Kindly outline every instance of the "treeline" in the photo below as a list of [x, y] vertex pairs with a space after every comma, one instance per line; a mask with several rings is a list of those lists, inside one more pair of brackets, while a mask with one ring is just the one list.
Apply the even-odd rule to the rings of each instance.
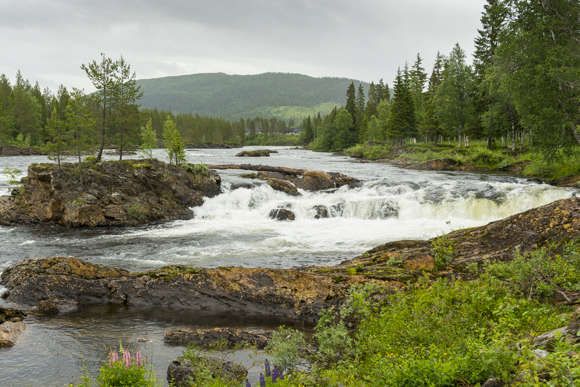
[[533, 0], [487, 0], [481, 20], [482, 26], [476, 39], [473, 65], [467, 64], [464, 50], [457, 44], [448, 55], [438, 54], [430, 75], [424, 70], [420, 54], [411, 67], [406, 63], [397, 73], [392, 92], [386, 86], [372, 84], [366, 99], [360, 87], [356, 92], [353, 82], [348, 88], [346, 105], [324, 117], [308, 118], [302, 122], [301, 144], [309, 144], [316, 150], [340, 150], [361, 142], [385, 142], [396, 145], [411, 141], [430, 141], [455, 140], [460, 146], [468, 146], [470, 139], [485, 139], [490, 149], [495, 141], [501, 140], [503, 145], [521, 149], [526, 139], [550, 155], [561, 149], [580, 144], [580, 82], [580, 3], [563, 0], [544, 2]]

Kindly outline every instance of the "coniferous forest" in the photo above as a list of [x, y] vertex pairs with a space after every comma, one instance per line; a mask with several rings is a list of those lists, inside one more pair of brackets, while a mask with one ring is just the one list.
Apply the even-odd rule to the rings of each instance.
[[[100, 60], [81, 66], [98, 90], [91, 94], [61, 86], [55, 94], [37, 84], [31, 85], [19, 71], [12, 83], [5, 74], [0, 76], [0, 148], [8, 144], [47, 147], [49, 151], [64, 148], [101, 151], [106, 145], [129, 150], [141, 144], [141, 130], [150, 118], [157, 137], [161, 138], [163, 123], [170, 116], [186, 143], [273, 144], [300, 144], [318, 151], [340, 151], [348, 149], [350, 153], [365, 153], [366, 148], [378, 145], [384, 149], [400, 148], [408, 144], [430, 144], [451, 143], [461, 149], [482, 141], [488, 149], [501, 148], [522, 152], [533, 149], [549, 160], [574, 152], [580, 143], [579, 79], [580, 75], [580, 4], [567, 1], [543, 2], [518, 0], [488, 0], [481, 18], [472, 62], [458, 44], [448, 53], [439, 53], [429, 71], [420, 54], [408, 62], [402, 63], [392, 84], [380, 80], [369, 85], [351, 82], [345, 91], [343, 106], [337, 106], [328, 113], [293, 119], [273, 116], [253, 117], [242, 116], [233, 121], [191, 113], [177, 113], [174, 107], [144, 109], [140, 107], [143, 94], [135, 73], [124, 59], [114, 60], [103, 55]], [[380, 155], [389, 153], [374, 150]], [[299, 134], [282, 136], [290, 132]]]

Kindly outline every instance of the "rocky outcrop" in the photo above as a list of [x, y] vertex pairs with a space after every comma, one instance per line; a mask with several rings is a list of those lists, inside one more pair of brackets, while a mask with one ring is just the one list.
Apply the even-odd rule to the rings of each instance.
[[263, 180], [274, 179], [283, 180], [289, 182], [297, 188], [309, 191], [316, 191], [330, 189], [335, 189], [345, 185], [354, 186], [361, 182], [357, 179], [349, 177], [340, 173], [316, 171], [293, 168], [268, 166], [263, 165], [240, 164], [242, 165], [208, 165], [209, 168], [216, 169], [238, 169], [259, 171], [256, 177]]
[[254, 330], [244, 330], [232, 328], [215, 328], [211, 329], [185, 330], [177, 330], [164, 333], [164, 343], [167, 344], [185, 346], [192, 344], [199, 347], [214, 347], [224, 341], [228, 349], [244, 347], [254, 347], [258, 349], [264, 349], [271, 338], [273, 333], [272, 331]]
[[560, 187], [570, 187], [579, 188], [580, 186], [580, 175], [572, 175], [564, 177], [551, 182], [552, 185]]
[[19, 310], [0, 307], [0, 348], [14, 346], [19, 337], [25, 330], [26, 326], [23, 320], [26, 316], [26, 314]]
[[45, 155], [47, 154], [38, 148], [34, 147], [22, 146], [24, 147], [8, 145], [10, 146], [3, 146], [0, 150], [0, 156], [7, 156], [28, 155]]
[[250, 150], [240, 152], [235, 155], [235, 157], [269, 157], [271, 153], [278, 153], [278, 151], [275, 151], [267, 149], [260, 149], [258, 150], [254, 150], [250, 151]]
[[213, 171], [188, 164], [182, 167], [171, 165], [155, 160], [126, 160], [104, 162], [93, 164], [62, 164], [60, 171], [55, 164], [31, 164], [28, 169], [28, 176], [22, 179], [22, 189], [14, 189], [12, 195], [0, 197], [0, 224], [5, 225], [47, 223], [73, 227], [84, 226], [131, 226], [153, 222], [161, 222], [179, 219], [189, 219], [193, 217], [193, 212], [190, 207], [201, 205], [204, 197], [215, 196], [221, 192], [219, 175]]
[[87, 303], [102, 303], [125, 304], [131, 306], [176, 308], [202, 311], [209, 310], [215, 313], [234, 313], [243, 311], [249, 314], [262, 315], [282, 320], [312, 322], [317, 320], [319, 312], [323, 309], [338, 306], [344, 297], [349, 286], [365, 279], [360, 277], [338, 278], [328, 274], [314, 274], [292, 269], [279, 269], [226, 267], [211, 269], [203, 269], [184, 266], [168, 266], [148, 272], [131, 273], [125, 270], [89, 263], [69, 256], [27, 259], [10, 267], [3, 272], [0, 283], [9, 289], [3, 296], [11, 302], [34, 307], [49, 299], [58, 307], [62, 305], [65, 311], [70, 310], [70, 306]]

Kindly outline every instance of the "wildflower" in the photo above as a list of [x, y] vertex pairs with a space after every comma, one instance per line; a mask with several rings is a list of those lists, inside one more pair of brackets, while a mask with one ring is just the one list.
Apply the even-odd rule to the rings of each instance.
[[129, 351], [125, 348], [124, 350], [123, 348], [123, 361], [126, 367], [131, 367], [131, 355]]
[[138, 367], [143, 366], [142, 356], [139, 348], [137, 348], [137, 351], [135, 356], [136, 366]]
[[279, 371], [279, 376], [280, 380], [284, 380], [285, 379], [283, 374], [282, 371]]
[[274, 366], [274, 368], [272, 372], [272, 383], [276, 383], [279, 376], [279, 371], [277, 367], [278, 366]]
[[270, 365], [268, 359], [266, 359], [265, 362], [265, 375], [266, 377], [270, 377], [271, 375]]
[[110, 368], [113, 368], [114, 364], [119, 360], [117, 352], [110, 349], [109, 358], [109, 362]]
[[246, 383], [245, 387], [252, 387], [248, 379], [246, 379]]
[[266, 385], [265, 379], [263, 374], [261, 372], [260, 375], [260, 387], [265, 387]]

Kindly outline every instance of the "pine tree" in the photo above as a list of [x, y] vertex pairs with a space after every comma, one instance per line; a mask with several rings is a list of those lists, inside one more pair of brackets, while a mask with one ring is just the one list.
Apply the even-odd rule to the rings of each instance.
[[439, 135], [441, 134], [441, 127], [436, 114], [435, 105], [435, 99], [438, 87], [440, 86], [442, 80], [443, 58], [438, 51], [431, 75], [429, 79], [429, 83], [425, 98], [425, 114], [420, 125], [421, 131], [427, 138], [432, 138], [436, 147]]
[[153, 149], [157, 149], [157, 136], [152, 126], [152, 121], [153, 120], [149, 119], [145, 127], [141, 129], [141, 134], [142, 144], [140, 150], [140, 155], [145, 158], [149, 159], [153, 159]]
[[71, 148], [76, 151], [79, 164], [81, 161], [81, 154], [88, 150], [94, 145], [95, 126], [96, 124], [89, 105], [89, 98], [81, 91], [75, 89], [69, 99], [65, 112], [65, 122], [66, 128], [70, 136]]
[[396, 145], [402, 145], [403, 139], [413, 133], [415, 122], [413, 101], [409, 88], [408, 83], [405, 79], [408, 75], [402, 74], [399, 67], [394, 85], [394, 95], [386, 131], [387, 139], [394, 141]]
[[101, 160], [106, 138], [111, 121], [111, 113], [115, 83], [115, 74], [118, 68], [118, 63], [110, 58], [107, 58], [104, 53], [101, 53], [101, 62], [92, 61], [88, 65], [82, 64], [80, 69], [83, 69], [97, 91], [93, 96], [94, 104], [99, 108], [100, 128], [99, 138], [100, 143], [97, 155], [97, 163]]
[[45, 149], [47, 150], [49, 159], [57, 161], [59, 172], [61, 168], [61, 162], [66, 156], [66, 151], [70, 149], [70, 139], [68, 131], [64, 121], [59, 116], [57, 108], [54, 106], [51, 116], [48, 120], [46, 129], [51, 138], [49, 142], [46, 145]]
[[345, 105], [346, 110], [350, 113], [352, 117], [356, 117], [356, 101], [355, 90], [354, 81], [353, 83], [352, 81], [347, 90], [346, 97], [347, 97], [346, 106]]

